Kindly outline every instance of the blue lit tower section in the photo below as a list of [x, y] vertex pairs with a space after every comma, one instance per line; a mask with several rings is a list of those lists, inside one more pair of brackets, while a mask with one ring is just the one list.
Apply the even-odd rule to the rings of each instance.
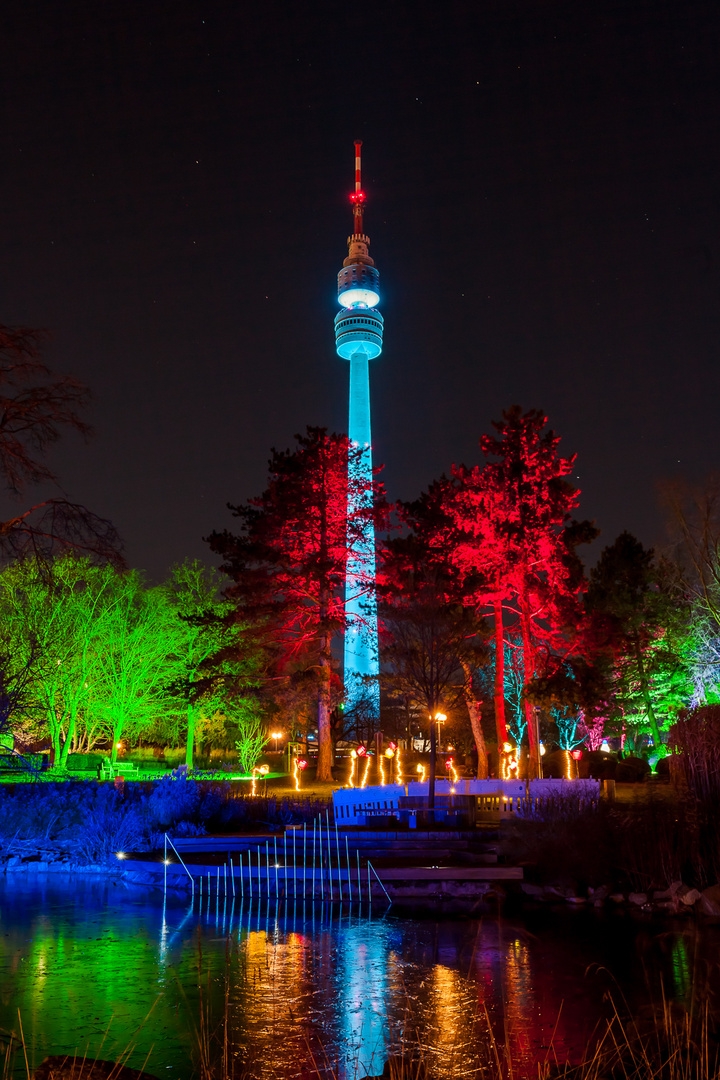
[[[338, 299], [342, 309], [335, 318], [336, 349], [339, 356], [350, 361], [350, 375], [348, 435], [351, 445], [362, 452], [349, 465], [348, 517], [352, 519], [356, 512], [372, 505], [372, 462], [369, 381], [369, 362], [382, 352], [383, 318], [374, 306], [379, 302], [378, 282], [379, 275], [368, 252], [369, 239], [363, 232], [363, 212], [365, 196], [361, 188], [361, 141], [355, 142], [355, 190], [351, 197], [354, 219], [353, 233], [348, 239], [348, 254], [338, 275]], [[344, 679], [346, 704], [351, 707], [364, 697], [379, 715], [377, 603], [375, 589], [375, 536], [372, 521], [366, 521], [359, 539], [354, 535], [346, 570], [346, 628], [344, 650]]]

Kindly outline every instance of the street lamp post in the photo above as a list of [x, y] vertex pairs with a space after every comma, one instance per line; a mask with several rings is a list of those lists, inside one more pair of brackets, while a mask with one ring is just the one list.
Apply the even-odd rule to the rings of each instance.
[[446, 716], [439, 712], [431, 716], [430, 735], [430, 759], [428, 805], [429, 817], [434, 824], [435, 794], [436, 766], [437, 736], [437, 731], [442, 723], [446, 720]]

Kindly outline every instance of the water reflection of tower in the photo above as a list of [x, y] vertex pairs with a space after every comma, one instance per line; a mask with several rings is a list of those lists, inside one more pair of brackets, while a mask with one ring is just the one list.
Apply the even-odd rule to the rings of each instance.
[[[358, 451], [349, 464], [348, 516], [350, 520], [372, 505], [372, 456], [369, 384], [369, 361], [382, 354], [383, 318], [375, 307], [379, 300], [378, 282], [379, 274], [368, 251], [370, 241], [363, 231], [363, 211], [366, 197], [361, 186], [361, 141], [355, 141], [355, 189], [351, 197], [353, 208], [353, 233], [348, 239], [348, 254], [338, 275], [338, 299], [342, 309], [335, 318], [336, 347], [338, 355], [350, 362], [348, 437], [352, 448]], [[373, 523], [368, 516], [352, 543], [352, 551], [347, 560], [345, 597], [346, 625], [344, 651], [344, 678], [346, 703], [351, 706], [364, 697], [379, 712], [377, 607], [375, 588], [375, 539]]]

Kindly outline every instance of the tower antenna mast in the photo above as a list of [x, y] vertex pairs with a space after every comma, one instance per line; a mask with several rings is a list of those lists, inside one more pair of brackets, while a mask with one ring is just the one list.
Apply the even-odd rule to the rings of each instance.
[[366, 197], [362, 189], [361, 172], [361, 140], [355, 140], [355, 187], [350, 199], [353, 211], [353, 233], [348, 239], [348, 254], [338, 275], [338, 298], [341, 308], [335, 319], [336, 350], [340, 357], [350, 362], [348, 434], [350, 446], [348, 470], [348, 554], [346, 560], [344, 670], [345, 703], [351, 707], [364, 701], [379, 716], [379, 670], [376, 583], [375, 535], [372, 518], [373, 480], [369, 378], [369, 361], [381, 355], [383, 340], [383, 317], [376, 308], [379, 301], [379, 274], [369, 253], [370, 241], [363, 228], [363, 214]]
[[351, 197], [351, 201], [353, 205], [354, 223], [353, 232], [357, 235], [363, 234], [363, 210], [366, 197], [362, 190], [361, 177], [361, 154], [362, 140], [355, 140], [355, 190]]

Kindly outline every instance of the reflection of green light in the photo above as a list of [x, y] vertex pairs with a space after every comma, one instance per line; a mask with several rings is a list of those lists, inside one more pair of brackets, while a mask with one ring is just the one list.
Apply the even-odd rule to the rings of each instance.
[[[181, 1054], [190, 1057], [192, 1042], [192, 1022], [197, 1007], [192, 988], [197, 981], [197, 961], [186, 935], [177, 940], [177, 913], [173, 910], [170, 923], [158, 922], [154, 906], [122, 902], [111, 919], [104, 914], [103, 889], [95, 887], [88, 890], [86, 906], [78, 903], [70, 926], [62, 903], [50, 919], [36, 910], [29, 921], [14, 917], [7, 923], [0, 951], [4, 981], [0, 998], [0, 1028], [17, 1030], [17, 1013], [20, 1008], [31, 1071], [49, 1053], [84, 1053], [112, 1058], [132, 1049], [129, 1064], [141, 1069], [149, 1052], [148, 1070], [154, 1062], [176, 1063], [177, 1051], [158, 1045], [157, 1030], [172, 1030]], [[166, 985], [166, 963], [178, 964], [184, 973], [188, 1000], [182, 1004], [177, 996], [175, 978]], [[212, 962], [213, 979], [219, 974], [224, 962], [224, 952]], [[178, 1009], [188, 1009], [188, 1020], [178, 1025]], [[31, 910], [37, 903], [37, 891], [29, 893]], [[8, 890], [2, 892], [4, 922]], [[57, 894], [51, 885], [48, 898]], [[203, 973], [208, 963], [203, 955]]]
[[672, 968], [675, 985], [674, 992], [678, 997], [682, 997], [689, 993], [691, 986], [691, 975], [690, 966], [686, 943], [683, 937], [678, 936], [672, 948], [671, 957]]

